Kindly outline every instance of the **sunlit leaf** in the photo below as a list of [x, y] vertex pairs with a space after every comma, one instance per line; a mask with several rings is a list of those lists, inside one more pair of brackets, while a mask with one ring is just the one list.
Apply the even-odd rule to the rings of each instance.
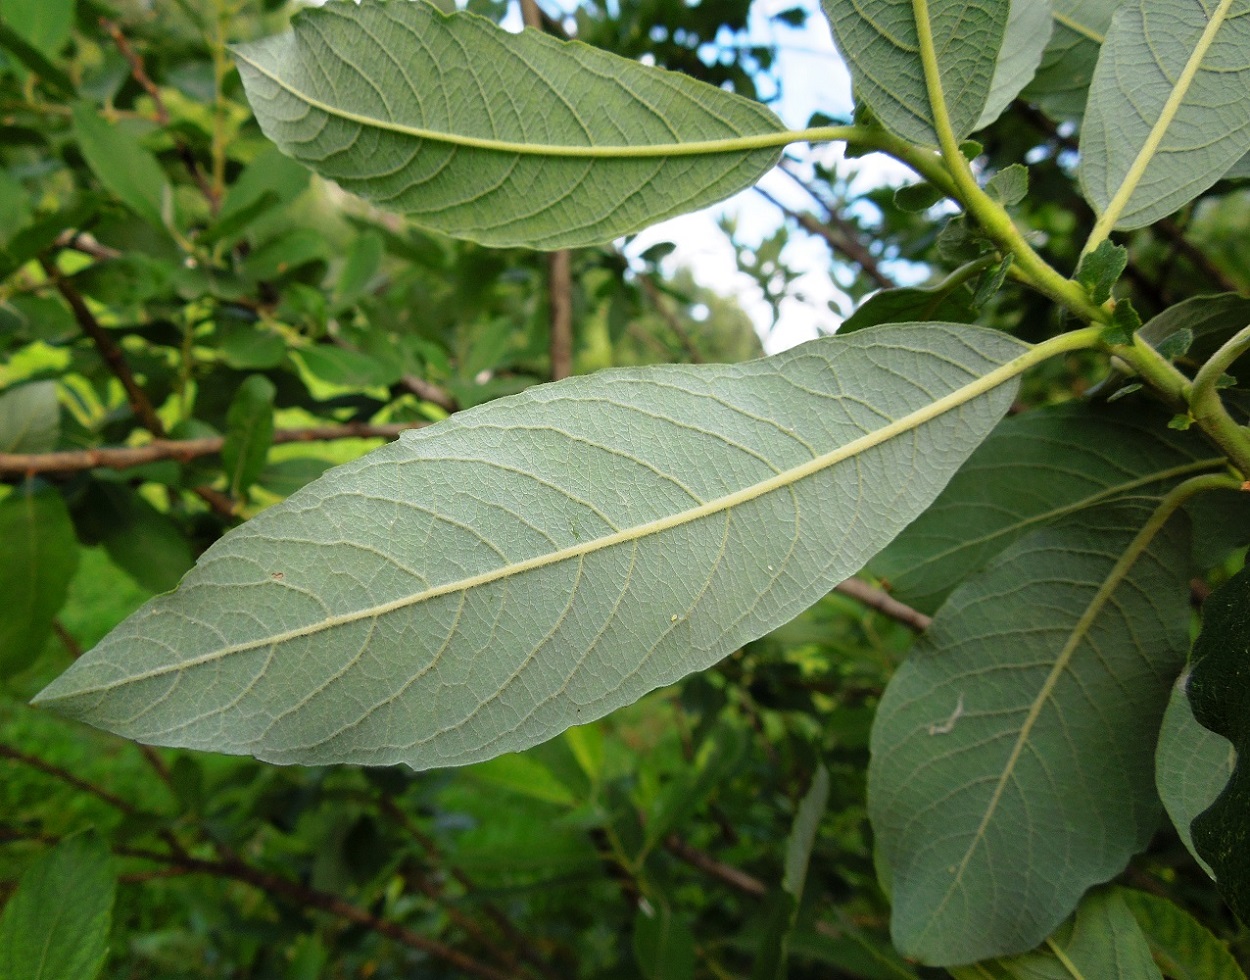
[[1025, 349], [1006, 335], [971, 327], [925, 323], [812, 342], [773, 358], [731, 366], [669, 366], [622, 370], [545, 386], [453, 416], [334, 471], [217, 542], [175, 593], [150, 602], [41, 694], [41, 703], [143, 741], [209, 748], [287, 762], [407, 763], [418, 768], [462, 764], [522, 748], [589, 721], [723, 657], [745, 642], [785, 622], [854, 571], [924, 508], [1012, 400], [1011, 367], [995, 370]]
[[56, 381], [36, 381], [15, 386], [0, 393], [0, 452], [21, 454], [48, 452], [56, 448], [60, 432], [60, 421]]

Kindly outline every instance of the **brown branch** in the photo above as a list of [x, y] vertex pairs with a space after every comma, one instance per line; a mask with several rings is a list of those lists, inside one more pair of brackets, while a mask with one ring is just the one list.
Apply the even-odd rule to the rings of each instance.
[[459, 410], [459, 405], [454, 397], [438, 385], [413, 375], [405, 375], [401, 380], [401, 384], [410, 392], [422, 400], [436, 405], [449, 413], [453, 413]]
[[[226, 439], [220, 436], [183, 440], [158, 439], [143, 446], [106, 448], [33, 454], [0, 454], [0, 477], [61, 474], [70, 474], [99, 467], [122, 470], [164, 460], [174, 460], [185, 463], [197, 458], [220, 453]], [[350, 438], [394, 438], [405, 431], [422, 427], [429, 423], [415, 422], [378, 425], [354, 423], [275, 431], [273, 444], [338, 440]]]
[[75, 660], [79, 658], [84, 651], [81, 645], [59, 619], [54, 619], [52, 625], [53, 631], [69, 655]]
[[146, 429], [159, 438], [165, 437], [165, 429], [146, 394], [137, 382], [120, 347], [111, 335], [100, 324], [91, 312], [82, 296], [48, 259], [43, 258], [41, 264], [48, 278], [56, 287], [69, 306], [79, 327], [92, 341], [107, 365], [123, 386], [132, 411]]
[[852, 578], [836, 585], [834, 590], [871, 608], [919, 633], [925, 632], [932, 623], [932, 618], [894, 598], [884, 591], [858, 579]]
[[691, 363], [702, 363], [703, 359], [680, 318], [664, 302], [659, 288], [654, 281], [653, 277], [647, 274], [641, 274], [639, 279], [648, 300], [670, 329], [679, 339]]
[[565, 248], [548, 254], [549, 351], [552, 381], [560, 380], [572, 374], [572, 291], [571, 252]]
[[741, 892], [757, 897], [765, 897], [769, 890], [764, 882], [742, 870], [720, 861], [703, 851], [686, 842], [675, 834], [669, 834], [664, 841], [665, 849], [681, 860], [704, 873]]

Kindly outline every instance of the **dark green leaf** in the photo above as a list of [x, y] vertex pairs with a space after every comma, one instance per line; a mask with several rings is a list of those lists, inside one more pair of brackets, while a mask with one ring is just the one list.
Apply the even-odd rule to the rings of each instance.
[[1036, 73], [1021, 94], [1024, 98], [1039, 105], [1053, 119], [1080, 121], [1084, 113], [1089, 87], [1105, 36], [1116, 8], [1123, 0], [1053, 0], [1054, 28]]
[[985, 272], [982, 276], [973, 299], [973, 305], [978, 309], [985, 306], [1001, 288], [1005, 281], [1014, 261], [1014, 255], [1007, 254], [1003, 259]]
[[1168, 899], [1137, 890], [1117, 889], [1116, 893], [1132, 913], [1145, 936], [1155, 960], [1171, 980], [1246, 980], [1245, 974], [1225, 945], [1194, 917]]
[[1194, 716], [1203, 726], [1231, 741], [1239, 757], [1234, 774], [1213, 805], [1194, 820], [1191, 826], [1194, 846], [1212, 869], [1223, 898], [1242, 920], [1250, 922], [1250, 777], [1250, 765], [1246, 764], [1250, 747], [1250, 568], [1243, 569], [1212, 593], [1204, 605], [1202, 630], [1194, 645], [1188, 693]]
[[173, 588], [193, 562], [190, 544], [176, 523], [128, 486], [110, 481], [94, 481], [75, 513], [76, 523], [80, 532], [87, 541], [102, 543], [114, 562], [145, 588], [154, 593], [164, 592]]
[[687, 924], [665, 904], [655, 907], [649, 903], [639, 909], [634, 921], [633, 946], [635, 959], [641, 974], [646, 980], [689, 980], [694, 976], [695, 958], [695, 940]]
[[0, 46], [35, 76], [56, 97], [68, 101], [74, 98], [74, 86], [68, 75], [51, 61], [44, 52], [26, 39], [13, 24], [8, 7], [14, 0], [9, 0], [0, 10], [5, 19], [0, 19]]
[[60, 494], [45, 486], [28, 484], [14, 488], [0, 503], [0, 597], [0, 676], [12, 675], [30, 665], [41, 651], [51, 631], [53, 620], [63, 604], [79, 561], [79, 549], [69, 514]]
[[106, 959], [117, 880], [111, 855], [93, 832], [68, 838], [41, 858], [24, 874], [18, 887], [0, 915], [0, 980], [91, 980], [98, 975]]
[[227, 416], [227, 432], [222, 451], [222, 458], [230, 495], [241, 500], [264, 468], [274, 433], [274, 405], [275, 389], [272, 383], [262, 375], [252, 375], [243, 382], [231, 404]]
[[388, 386], [400, 379], [401, 371], [393, 361], [381, 361], [361, 353], [344, 348], [323, 344], [296, 350], [295, 356], [304, 366], [309, 373], [321, 380], [337, 386], [361, 389], [379, 386]]
[[385, 248], [382, 236], [375, 231], [367, 231], [354, 239], [348, 249], [344, 264], [335, 287], [334, 300], [339, 308], [347, 307], [363, 296], [380, 268]]
[[909, 184], [897, 188], [894, 194], [894, 202], [897, 207], [910, 213], [923, 213], [927, 211], [939, 202], [945, 200], [946, 195], [932, 184], [925, 182]]
[[938, 320], [949, 322], [970, 323], [977, 317], [972, 290], [962, 281], [951, 282], [947, 281], [932, 287], [902, 287], [879, 291], [868, 298], [841, 325], [838, 332], [843, 335], [886, 323]]
[[1105, 239], [1094, 251], [1082, 257], [1076, 276], [1077, 281], [1085, 288], [1093, 302], [1100, 305], [1110, 299], [1112, 288], [1127, 268], [1128, 250]]
[[218, 323], [215, 335], [217, 349], [224, 363], [237, 370], [255, 370], [275, 367], [282, 363], [286, 356], [286, 344], [282, 336], [264, 322], [241, 322], [237, 320], [224, 320]]
[[322, 475], [335, 464], [326, 460], [309, 457], [298, 457], [271, 463], [264, 468], [256, 479], [256, 484], [276, 496], [287, 497]]

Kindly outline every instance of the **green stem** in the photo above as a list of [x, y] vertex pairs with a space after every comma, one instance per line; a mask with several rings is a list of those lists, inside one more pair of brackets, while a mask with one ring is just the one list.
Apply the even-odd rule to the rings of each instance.
[[1225, 453], [1245, 477], [1250, 478], [1250, 431], [1233, 420], [1218, 393], [1218, 382], [1236, 359], [1250, 349], [1250, 327], [1246, 327], [1223, 346], [1204, 364], [1195, 377], [1189, 392], [1189, 410], [1192, 417], [1206, 435]]
[[929, 0], [914, 0], [914, 5], [921, 60], [936, 133], [943, 159], [958, 192], [957, 198], [1003, 251], [1014, 256], [1016, 267], [1026, 275], [1034, 288], [1087, 321], [1105, 323], [1110, 321], [1110, 311], [1092, 302], [1082, 286], [1064, 277], [1038, 255], [1015, 226], [1005, 209], [980, 188], [961, 150], [959, 141], [953, 130], [947, 110], [929, 14]]

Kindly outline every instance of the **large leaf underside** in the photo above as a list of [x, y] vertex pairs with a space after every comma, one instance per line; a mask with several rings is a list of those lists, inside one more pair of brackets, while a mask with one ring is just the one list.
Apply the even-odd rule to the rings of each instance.
[[736, 366], [673, 366], [615, 371], [541, 387], [455, 416], [332, 472], [220, 540], [174, 592], [148, 603], [40, 695], [41, 703], [141, 741], [255, 755], [274, 762], [456, 765], [524, 748], [706, 666], [789, 619], [860, 567], [927, 505], [1010, 404], [1015, 384], [1007, 383], [972, 398], [960, 390], [1025, 350], [1019, 341], [974, 327], [925, 323], [813, 342], [773, 358]]
[[235, 48], [240, 73], [262, 129], [283, 151], [347, 189], [425, 227], [488, 244], [554, 248], [602, 243], [668, 217], [712, 204], [754, 183], [779, 158], [779, 148], [736, 149], [723, 142], [785, 131], [778, 118], [763, 106], [679, 74], [646, 66], [576, 42], [561, 42], [533, 31], [513, 36], [475, 14], [444, 14], [427, 2], [331, 2], [322, 7], [295, 15], [292, 32]]

